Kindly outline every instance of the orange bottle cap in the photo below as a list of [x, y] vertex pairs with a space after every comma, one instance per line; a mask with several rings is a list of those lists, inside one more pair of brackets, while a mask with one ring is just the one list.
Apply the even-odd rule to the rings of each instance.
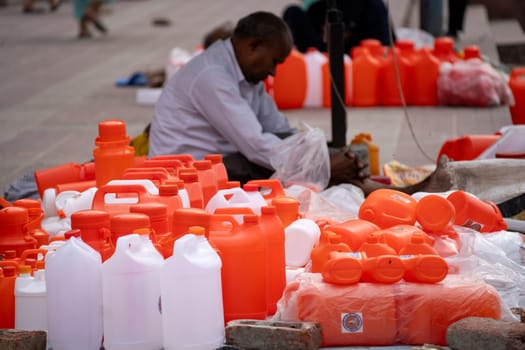
[[243, 186], [243, 190], [247, 192], [258, 192], [259, 190], [259, 186], [255, 184], [248, 184], [248, 183]]
[[126, 126], [124, 122], [120, 120], [105, 120], [107, 121], [100, 122], [98, 126], [99, 134], [95, 140], [95, 144], [109, 142], [117, 142], [124, 141], [129, 142], [130, 138], [126, 134]]
[[30, 265], [20, 265], [19, 264], [18, 269], [19, 274], [30, 274], [32, 269]]
[[67, 240], [71, 238], [72, 237], [81, 237], [81, 230], [77, 229], [73, 229], [64, 233], [64, 238]]
[[16, 250], [8, 250], [4, 251], [4, 259], [15, 259], [16, 257]]
[[4, 266], [2, 267], [3, 273], [3, 277], [10, 277], [15, 276], [16, 272], [16, 270], [14, 266]]
[[194, 161], [193, 166], [198, 170], [206, 170], [211, 169], [212, 165], [212, 164], [210, 160], [201, 160], [199, 161]]
[[193, 234], [199, 236], [205, 236], [205, 228], [201, 226], [190, 226], [188, 229], [188, 233]]
[[150, 228], [150, 218], [146, 214], [138, 213], [125, 213], [121, 214], [117, 214], [111, 217], [111, 232], [119, 234], [128, 234], [132, 232], [137, 229]]
[[217, 164], [222, 163], [222, 155], [220, 154], [207, 154], [209, 155], [205, 155], [204, 159], [212, 162], [212, 164]]
[[83, 210], [73, 213], [71, 216], [71, 227], [74, 229], [97, 229], [103, 227], [110, 228], [110, 215], [108, 212], [100, 210]]
[[[178, 184], [164, 184], [159, 186], [159, 195], [162, 196], [172, 196], [177, 195], [180, 187], [180, 183], [176, 183]], [[183, 182], [182, 185], [183, 187]]]
[[18, 207], [12, 206], [14, 207], [6, 207], [0, 210], [0, 226], [15, 225], [24, 225], [29, 221], [28, 211], [26, 208]]
[[150, 221], [155, 221], [167, 218], [168, 212], [167, 204], [155, 202], [151, 202], [149, 203], [141, 203], [133, 205], [129, 208], [130, 213], [139, 213], [146, 214], [150, 219]]

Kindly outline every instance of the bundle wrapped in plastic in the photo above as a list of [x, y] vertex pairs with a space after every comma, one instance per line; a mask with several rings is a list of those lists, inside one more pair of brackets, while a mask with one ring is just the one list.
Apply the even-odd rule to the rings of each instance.
[[304, 130], [300, 131], [278, 143], [273, 149], [270, 159], [272, 166], [276, 171], [271, 177], [279, 179], [287, 186], [296, 183], [308, 185], [313, 187], [320, 191], [327, 187], [330, 177], [330, 160], [325, 136], [323, 131], [317, 128], [313, 128], [303, 123]]
[[437, 83], [439, 103], [443, 105], [472, 106], [484, 107], [513, 104], [513, 100], [512, 93], [508, 84], [508, 79], [498, 72], [489, 64], [478, 59], [470, 59], [468, 60], [459, 60], [454, 63], [443, 63], [440, 67], [440, 71]]
[[345, 286], [324, 283], [320, 274], [312, 273], [304, 273], [288, 284], [278, 305], [274, 320], [291, 321], [312, 321], [321, 323], [323, 338], [323, 346], [341, 346], [364, 345], [372, 346], [400, 344], [423, 344], [428, 343], [442, 345], [446, 344], [446, 330], [449, 325], [463, 318], [473, 316], [500, 319], [501, 315], [500, 297], [495, 289], [478, 278], [455, 275], [450, 275], [440, 283], [431, 284], [400, 282], [395, 284], [361, 283]]

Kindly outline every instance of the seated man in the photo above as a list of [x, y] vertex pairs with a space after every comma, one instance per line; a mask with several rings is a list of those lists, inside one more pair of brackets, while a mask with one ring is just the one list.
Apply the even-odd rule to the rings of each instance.
[[[278, 145], [282, 138], [294, 132], [285, 116], [278, 110], [272, 98], [266, 93], [263, 81], [270, 75], [274, 75], [277, 64], [282, 63], [291, 51], [293, 43], [289, 28], [278, 16], [267, 12], [255, 12], [239, 20], [230, 39], [216, 42], [181, 68], [166, 84], [156, 106], [149, 137], [149, 156], [187, 153], [200, 160], [207, 154], [218, 153], [223, 154], [223, 161], [227, 169], [230, 180], [237, 180], [243, 183], [252, 179], [269, 178], [274, 171], [270, 162], [272, 147]], [[341, 151], [331, 152], [331, 185], [351, 182], [361, 187], [366, 194], [381, 185], [364, 177], [363, 171], [364, 165], [351, 152]], [[432, 185], [434, 191], [446, 190], [447, 185], [436, 188], [436, 175], [405, 190], [414, 192]]]

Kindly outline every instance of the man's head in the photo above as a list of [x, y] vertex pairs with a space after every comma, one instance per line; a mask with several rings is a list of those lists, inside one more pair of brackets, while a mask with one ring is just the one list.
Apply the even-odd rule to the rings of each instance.
[[292, 48], [293, 40], [286, 23], [277, 16], [268, 12], [255, 12], [239, 20], [233, 32], [232, 41], [237, 61], [247, 81], [251, 83], [255, 84], [266, 79], [268, 75], [274, 75], [277, 64], [282, 63], [289, 54]]

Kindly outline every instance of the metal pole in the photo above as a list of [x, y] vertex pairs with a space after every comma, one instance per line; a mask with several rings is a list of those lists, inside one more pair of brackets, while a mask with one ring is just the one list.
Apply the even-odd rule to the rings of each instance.
[[342, 21], [342, 15], [341, 11], [337, 9], [336, 0], [328, 0], [327, 23], [326, 29], [327, 31], [327, 39], [329, 59], [329, 66], [331, 86], [331, 101], [332, 123], [332, 141], [331, 146], [336, 147], [342, 147], [346, 145], [346, 132], [347, 128], [346, 121], [346, 111], [344, 103], [345, 97], [344, 70], [344, 45], [343, 40], [344, 24]]

